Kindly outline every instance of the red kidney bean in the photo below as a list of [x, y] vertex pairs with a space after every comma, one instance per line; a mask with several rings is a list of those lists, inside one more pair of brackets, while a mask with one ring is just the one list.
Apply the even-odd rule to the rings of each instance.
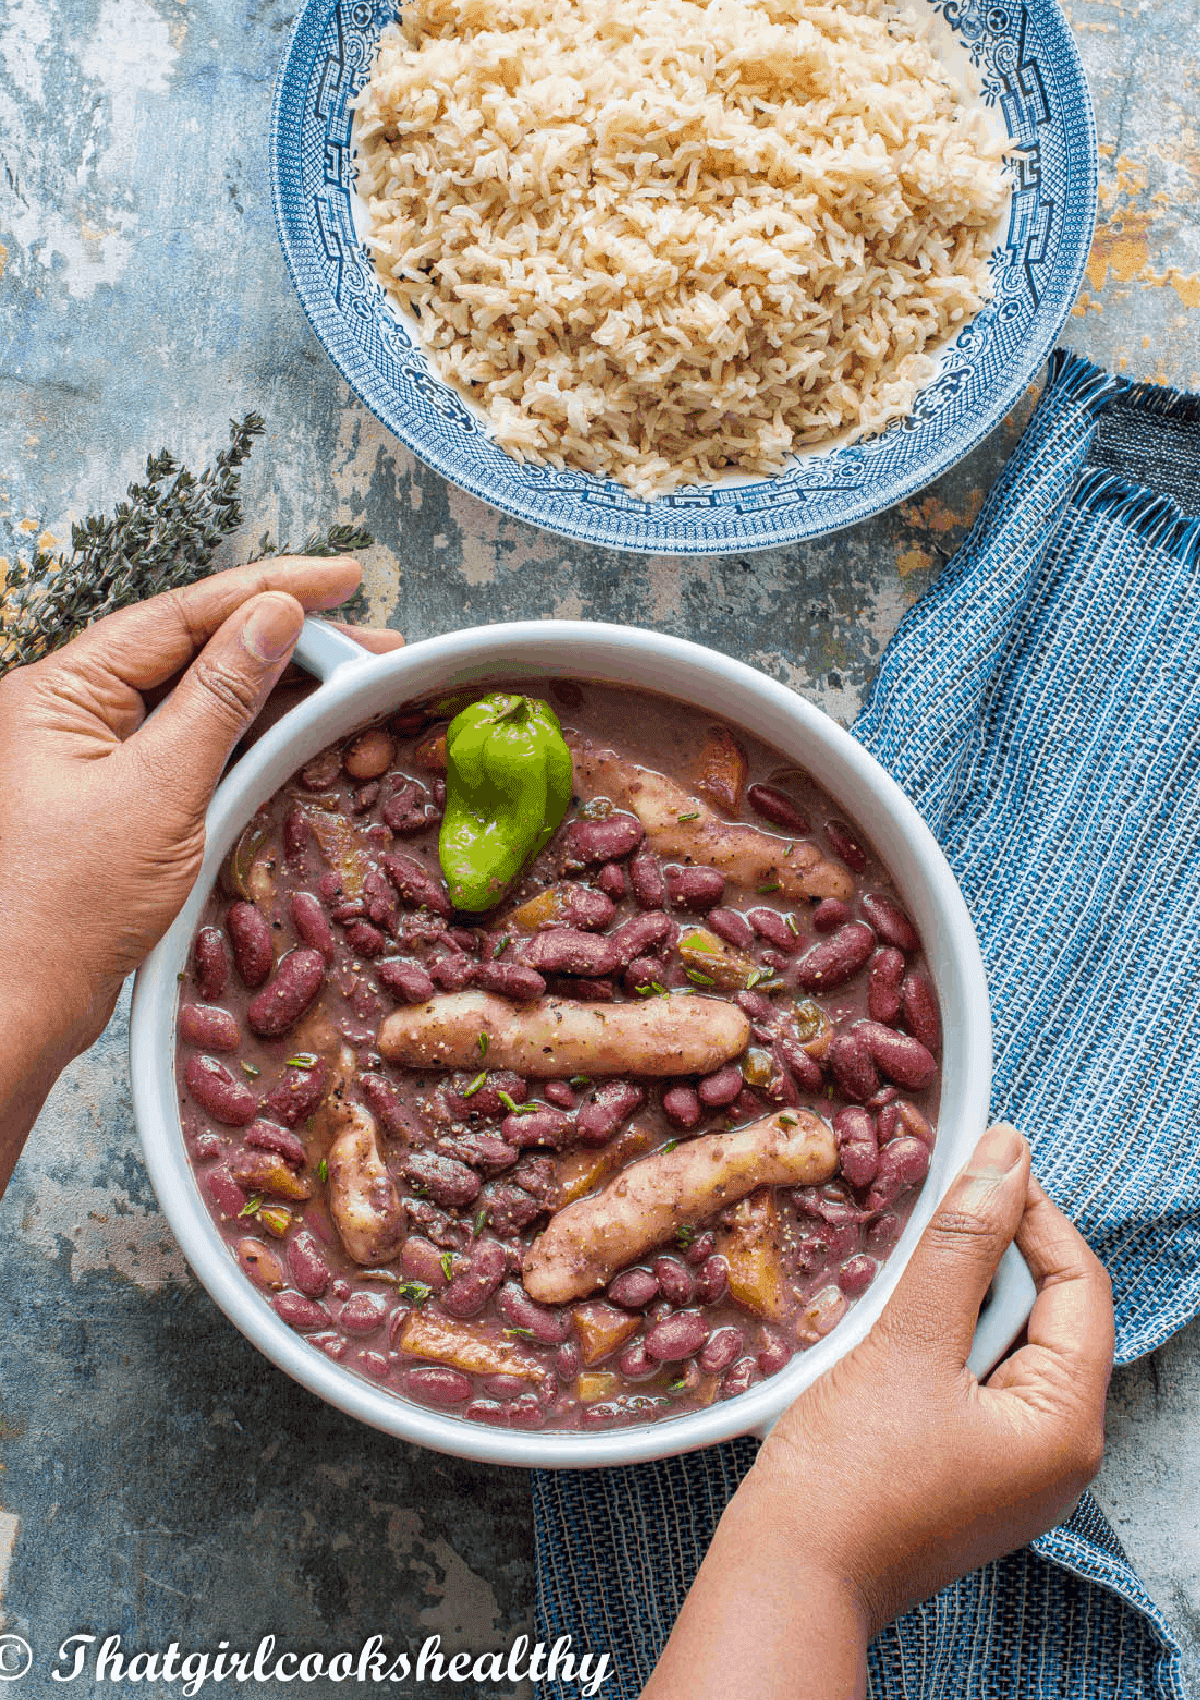
[[291, 918], [295, 931], [303, 943], [321, 952], [327, 963], [332, 961], [336, 948], [334, 937], [325, 911], [319, 900], [312, 892], [302, 891], [292, 891], [289, 901]]
[[400, 1252], [400, 1267], [407, 1278], [425, 1283], [439, 1293], [449, 1283], [442, 1261], [443, 1254], [432, 1241], [419, 1234], [413, 1234], [406, 1239]]
[[721, 1384], [720, 1393], [722, 1398], [733, 1398], [745, 1392], [761, 1378], [755, 1357], [745, 1356], [736, 1361], [732, 1367], [725, 1375]]
[[385, 801], [381, 810], [382, 821], [390, 830], [400, 836], [411, 836], [423, 830], [437, 818], [437, 811], [430, 806], [428, 793], [422, 784], [393, 774], [391, 781], [392, 793]]
[[642, 1087], [631, 1082], [619, 1081], [609, 1082], [598, 1088], [577, 1112], [576, 1131], [580, 1142], [589, 1146], [598, 1146], [606, 1144], [623, 1122], [645, 1103], [646, 1093]]
[[657, 911], [635, 916], [609, 934], [608, 942], [613, 950], [616, 966], [628, 966], [639, 957], [652, 954], [674, 943], [678, 936], [679, 930], [675, 922], [663, 912]]
[[572, 1326], [572, 1318], [569, 1309], [547, 1307], [537, 1303], [528, 1296], [520, 1282], [510, 1280], [501, 1287], [496, 1297], [496, 1307], [500, 1314], [512, 1327], [526, 1330], [539, 1344], [560, 1345], [570, 1337]]
[[491, 1398], [502, 1400], [510, 1400], [525, 1394], [526, 1384], [520, 1377], [499, 1374], [484, 1378], [481, 1382], [482, 1389]]
[[648, 1354], [644, 1341], [641, 1337], [637, 1337], [626, 1344], [618, 1356], [617, 1366], [621, 1374], [631, 1381], [643, 1380], [658, 1373], [661, 1367], [661, 1363]]
[[788, 797], [776, 787], [765, 784], [756, 784], [749, 787], [746, 794], [747, 801], [761, 816], [787, 831], [799, 835], [807, 834], [810, 829], [809, 822]]
[[666, 899], [665, 879], [658, 859], [646, 844], [635, 852], [628, 864], [629, 879], [636, 900], [642, 909], [660, 909]]
[[303, 1142], [295, 1133], [266, 1121], [256, 1120], [249, 1126], [245, 1135], [245, 1143], [254, 1148], [274, 1152], [280, 1156], [290, 1165], [297, 1168], [303, 1167], [307, 1158], [307, 1152]]
[[647, 1353], [661, 1362], [674, 1362], [691, 1356], [703, 1347], [709, 1336], [709, 1326], [701, 1315], [694, 1311], [684, 1311], [672, 1314], [654, 1323], [644, 1336]]
[[663, 1297], [673, 1306], [681, 1309], [693, 1302], [694, 1282], [690, 1271], [675, 1257], [664, 1255], [655, 1259], [651, 1266]]
[[629, 856], [641, 843], [645, 835], [641, 822], [633, 815], [618, 812], [597, 820], [576, 819], [568, 826], [566, 837], [569, 866], [584, 866], [619, 860]]
[[868, 1186], [874, 1179], [879, 1165], [879, 1150], [874, 1122], [866, 1110], [858, 1107], [847, 1107], [838, 1111], [833, 1118], [833, 1126], [839, 1149], [841, 1170], [849, 1184], [858, 1187]]
[[719, 903], [724, 892], [725, 878], [717, 869], [705, 867], [683, 867], [672, 865], [663, 870], [670, 902], [678, 907], [693, 912], [705, 912]]
[[536, 935], [521, 946], [521, 959], [527, 967], [544, 972], [592, 977], [610, 974], [620, 966], [617, 953], [610, 939], [577, 929], [556, 927]]
[[683, 1254], [685, 1262], [691, 1265], [699, 1265], [705, 1262], [712, 1254], [715, 1248], [715, 1236], [710, 1232], [705, 1232], [697, 1237]]
[[407, 1138], [410, 1133], [409, 1117], [397, 1088], [386, 1076], [372, 1072], [364, 1072], [358, 1082], [361, 1098], [385, 1132], [396, 1138]]
[[217, 1135], [208, 1132], [195, 1138], [190, 1142], [190, 1149], [194, 1159], [199, 1163], [210, 1162], [216, 1159], [221, 1153], [221, 1142]]
[[896, 1215], [889, 1211], [885, 1211], [867, 1227], [865, 1238], [866, 1250], [877, 1258], [883, 1258], [899, 1239], [902, 1229], [902, 1223]]
[[617, 862], [608, 862], [601, 867], [596, 876], [596, 882], [601, 891], [615, 903], [619, 902], [627, 895], [628, 885], [624, 868]]
[[301, 1294], [288, 1291], [280, 1294], [271, 1301], [274, 1309], [289, 1326], [298, 1331], [306, 1332], [327, 1326], [331, 1319], [325, 1306]]
[[321, 751], [302, 768], [300, 775], [300, 781], [306, 789], [316, 792], [326, 791], [335, 784], [341, 771], [341, 750], [335, 746]]
[[545, 994], [546, 980], [533, 968], [516, 963], [485, 961], [477, 965], [474, 973], [473, 984], [481, 990], [492, 992], [519, 1003], [536, 1001]]
[[270, 927], [266, 919], [251, 902], [237, 902], [227, 911], [226, 924], [238, 973], [247, 988], [254, 989], [262, 985], [270, 973], [273, 960], [273, 947]]
[[699, 1096], [691, 1086], [677, 1085], [667, 1089], [664, 1093], [662, 1102], [664, 1114], [673, 1125], [686, 1131], [698, 1126], [702, 1112]]
[[828, 1054], [828, 1061], [836, 1081], [844, 1096], [854, 1101], [864, 1103], [879, 1089], [880, 1079], [872, 1055], [864, 1038], [856, 1031], [837, 1034], [831, 1043]]
[[520, 1153], [516, 1146], [507, 1142], [498, 1135], [482, 1129], [467, 1129], [461, 1133], [439, 1139], [437, 1148], [441, 1153], [454, 1158], [486, 1173], [500, 1172], [510, 1167], [518, 1160]]
[[486, 1239], [478, 1242], [465, 1267], [455, 1272], [448, 1286], [440, 1296], [441, 1307], [451, 1316], [462, 1319], [478, 1315], [503, 1281], [508, 1272], [508, 1253], [498, 1241]]
[[465, 1420], [480, 1422], [493, 1426], [533, 1428], [543, 1426], [545, 1419], [544, 1413], [534, 1400], [527, 1404], [523, 1401], [510, 1404], [478, 1399], [467, 1406], [463, 1413]]
[[865, 965], [872, 953], [875, 944], [873, 932], [864, 922], [850, 922], [822, 942], [811, 947], [798, 964], [797, 977], [803, 988], [812, 991], [829, 990], [841, 986]]
[[263, 1107], [276, 1120], [291, 1128], [297, 1127], [314, 1113], [324, 1096], [327, 1084], [327, 1067], [323, 1059], [319, 1058], [311, 1068], [291, 1068], [264, 1096]]
[[230, 971], [230, 959], [223, 935], [218, 928], [210, 926], [199, 930], [193, 948], [193, 973], [200, 996], [207, 1002], [219, 997], [225, 989]]
[[575, 1340], [568, 1340], [557, 1349], [554, 1358], [555, 1375], [565, 1384], [570, 1384], [576, 1379], [582, 1367], [582, 1357], [580, 1343]]
[[865, 1042], [873, 1060], [880, 1070], [899, 1085], [911, 1090], [918, 1090], [929, 1084], [938, 1069], [935, 1058], [918, 1039], [871, 1021], [856, 1023], [854, 1031]]
[[401, 1390], [411, 1398], [420, 1402], [445, 1407], [460, 1405], [472, 1397], [474, 1389], [469, 1376], [447, 1366], [422, 1366], [405, 1371], [398, 1377]]
[[547, 1101], [562, 1109], [573, 1110], [576, 1106], [577, 1101], [575, 1092], [566, 1081], [548, 1081], [543, 1084], [542, 1088], [543, 1094]]
[[774, 1048], [791, 1073], [801, 1091], [811, 1095], [823, 1091], [824, 1077], [820, 1067], [796, 1037], [784, 1033], [776, 1041]]
[[399, 1001], [406, 1004], [424, 1003], [434, 996], [436, 988], [433, 980], [423, 967], [416, 963], [397, 958], [389, 958], [376, 963], [376, 979]]
[[357, 816], [367, 813], [373, 806], [378, 799], [381, 788], [379, 781], [372, 781], [355, 789], [352, 805], [352, 813]]
[[837, 1275], [838, 1284], [846, 1297], [858, 1297], [869, 1285], [880, 1267], [874, 1256], [858, 1255], [848, 1259], [840, 1265]]
[[722, 907], [715, 907], [708, 913], [707, 924], [710, 929], [724, 940], [740, 950], [749, 951], [754, 948], [755, 940], [754, 932], [746, 919], [739, 911]]
[[350, 777], [359, 780], [376, 779], [390, 767], [395, 755], [395, 746], [390, 736], [381, 728], [368, 728], [353, 738], [342, 754], [342, 764]]
[[365, 901], [360, 898], [337, 903], [330, 911], [332, 919], [340, 925], [344, 926], [357, 919], [361, 919], [365, 916], [366, 908]]
[[473, 1202], [479, 1192], [481, 1184], [480, 1177], [468, 1166], [450, 1158], [428, 1151], [412, 1150], [405, 1155], [402, 1169], [411, 1184], [421, 1189], [437, 1204], [447, 1209], [459, 1208]]
[[904, 952], [915, 952], [919, 947], [919, 940], [916, 932], [907, 916], [893, 899], [881, 893], [864, 893], [861, 899], [862, 909], [877, 935], [884, 943]]
[[701, 1079], [698, 1088], [698, 1094], [701, 1101], [708, 1108], [723, 1108], [733, 1103], [741, 1093], [744, 1084], [741, 1072], [735, 1064], [728, 1064], [719, 1070]]
[[390, 1374], [391, 1366], [387, 1357], [378, 1351], [365, 1351], [360, 1355], [359, 1364], [361, 1370], [378, 1380], [385, 1380]]
[[789, 1362], [793, 1354], [790, 1348], [780, 1338], [772, 1336], [766, 1340], [758, 1352], [756, 1360], [759, 1371], [763, 1377], [768, 1377], [778, 1372]]
[[753, 1021], [765, 1024], [761, 1038], [768, 1039], [773, 1036], [779, 1021], [779, 1012], [766, 997], [756, 991], [743, 991], [734, 994], [734, 1001]]
[[644, 956], [637, 958], [626, 968], [622, 977], [622, 983], [627, 991], [638, 996], [646, 996], [657, 985], [661, 986], [667, 971], [661, 958]]
[[237, 1219], [248, 1202], [246, 1193], [232, 1178], [227, 1171], [222, 1168], [210, 1172], [205, 1179], [205, 1187], [223, 1217]]
[[903, 1134], [918, 1138], [932, 1150], [935, 1138], [933, 1128], [922, 1112], [906, 1100], [898, 1099], [885, 1107], [879, 1116], [880, 1143], [884, 1144]]
[[612, 899], [602, 892], [573, 881], [557, 888], [556, 920], [546, 925], [563, 924], [589, 931], [602, 931], [610, 925], [615, 915], [615, 905]]
[[321, 1298], [329, 1285], [331, 1273], [325, 1258], [315, 1238], [309, 1231], [302, 1229], [290, 1240], [287, 1249], [287, 1262], [292, 1281], [302, 1294], [311, 1299]]
[[877, 1211], [888, 1207], [902, 1194], [920, 1183], [928, 1171], [931, 1153], [923, 1141], [907, 1136], [901, 1136], [888, 1143], [880, 1152], [879, 1170], [865, 1201], [868, 1210]]
[[902, 952], [894, 947], [889, 946], [876, 950], [870, 959], [867, 1010], [872, 1021], [890, 1025], [898, 1016], [902, 1005], [901, 988], [905, 973], [905, 960]]
[[509, 1113], [501, 1124], [502, 1137], [509, 1143], [520, 1148], [545, 1147], [557, 1150], [561, 1148], [572, 1128], [571, 1116], [550, 1104], [525, 1114]]
[[879, 1110], [891, 1103], [899, 1096], [898, 1088], [893, 1085], [887, 1085], [880, 1088], [867, 1103], [867, 1107], [874, 1111]]
[[851, 912], [847, 904], [839, 900], [827, 898], [820, 901], [813, 910], [812, 919], [814, 930], [821, 934], [829, 934], [846, 924], [851, 919]]
[[865, 1219], [864, 1212], [860, 1210], [843, 1183], [835, 1181], [820, 1187], [797, 1188], [792, 1195], [797, 1209], [802, 1213], [815, 1217], [828, 1224], [858, 1223]]
[[857, 839], [843, 822], [836, 820], [829, 820], [826, 824], [826, 831], [830, 845], [836, 855], [849, 867], [858, 872], [865, 871], [867, 864], [867, 854]]
[[192, 1046], [221, 1053], [230, 1053], [238, 1050], [241, 1043], [241, 1033], [235, 1017], [220, 1006], [190, 1004], [181, 1006], [178, 1019], [179, 1039]]
[[548, 982], [548, 988], [552, 995], [566, 997], [578, 1001], [601, 1002], [612, 1002], [615, 997], [616, 988], [612, 979], [580, 977], [573, 979]]
[[308, 815], [301, 805], [297, 803], [288, 810], [283, 819], [281, 833], [284, 861], [291, 867], [297, 867], [302, 864], [310, 835], [310, 825]]
[[787, 918], [779, 911], [766, 907], [758, 907], [747, 912], [747, 919], [757, 935], [787, 955], [792, 955], [800, 949], [805, 941], [801, 933], [788, 924]]
[[704, 1374], [719, 1375], [729, 1367], [742, 1349], [743, 1337], [741, 1330], [733, 1326], [715, 1329], [697, 1357], [697, 1365]]
[[231, 1126], [245, 1126], [254, 1120], [257, 1109], [256, 1096], [243, 1081], [236, 1079], [222, 1063], [207, 1055], [194, 1055], [188, 1058], [184, 1068], [184, 1081], [186, 1089], [201, 1109], [215, 1120]]
[[346, 929], [346, 941], [355, 956], [370, 959], [378, 957], [386, 947], [386, 939], [384, 933], [377, 927], [365, 920], [358, 919], [350, 922]]
[[445, 992], [461, 991], [474, 984], [478, 964], [463, 952], [459, 951], [438, 958], [428, 964], [428, 974], [438, 988]]
[[394, 853], [381, 856], [381, 865], [388, 879], [395, 888], [406, 907], [417, 909], [426, 908], [437, 914], [448, 917], [453, 910], [445, 884], [416, 858], [404, 854]]
[[904, 1020], [910, 1034], [936, 1056], [941, 1044], [941, 1023], [936, 997], [928, 981], [918, 974], [908, 974], [902, 989]]
[[247, 1023], [258, 1036], [268, 1038], [280, 1037], [291, 1029], [317, 997], [325, 981], [325, 961], [319, 952], [307, 947], [298, 947], [287, 954], [280, 962], [273, 977], [249, 1003], [246, 1012]]
[[345, 1331], [361, 1337], [374, 1333], [382, 1326], [386, 1316], [387, 1304], [381, 1294], [361, 1291], [353, 1294], [343, 1307], [338, 1316], [338, 1326]]
[[705, 1305], [717, 1303], [724, 1295], [728, 1286], [728, 1266], [725, 1259], [717, 1254], [708, 1258], [699, 1266], [695, 1283], [695, 1296], [698, 1303]]
[[643, 1268], [632, 1268], [621, 1272], [608, 1284], [607, 1295], [611, 1302], [624, 1309], [641, 1310], [659, 1296], [659, 1283], [656, 1275]]
[[471, 1116], [495, 1117], [505, 1109], [500, 1096], [502, 1092], [518, 1104], [526, 1100], [526, 1081], [511, 1070], [496, 1070], [487, 1074], [482, 1085], [467, 1098], [462, 1094], [472, 1083], [470, 1077], [461, 1074], [444, 1088], [444, 1100], [452, 1119], [463, 1120]]

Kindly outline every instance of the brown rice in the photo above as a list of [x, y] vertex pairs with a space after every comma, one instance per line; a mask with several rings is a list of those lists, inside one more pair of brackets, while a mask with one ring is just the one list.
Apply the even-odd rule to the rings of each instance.
[[936, 349], [990, 297], [987, 258], [1007, 189], [1001, 146], [990, 135], [982, 108], [953, 84], [922, 31], [884, 0], [709, 0], [409, 0], [401, 24], [386, 30], [355, 114], [358, 184], [370, 216], [370, 246], [382, 280], [400, 306], [419, 315], [422, 341], [435, 372], [483, 407], [496, 441], [512, 455], [616, 478], [643, 498], [729, 473], [775, 475], [795, 451], [901, 418], [934, 370]]

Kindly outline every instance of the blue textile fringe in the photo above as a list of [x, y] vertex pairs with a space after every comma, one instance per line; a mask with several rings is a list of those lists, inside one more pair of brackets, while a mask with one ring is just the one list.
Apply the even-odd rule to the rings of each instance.
[[[1119, 1363], [1151, 1351], [1200, 1310], [1200, 1044], [1200, 634], [1199, 399], [1117, 378], [1060, 351], [1024, 436], [956, 557], [895, 634], [854, 732], [903, 785], [939, 839], [957, 875], [980, 936], [991, 992], [997, 1044], [993, 1108], [1024, 1128], [1043, 1182], [1085, 1233], [1113, 1275]], [[869, 1689], [873, 1697], [1061, 1697], [1131, 1700], [1184, 1696], [1181, 1650], [1088, 1494], [1069, 1521], [1022, 1551], [964, 1578], [890, 1626], [870, 1648]], [[538, 1635], [612, 1654], [615, 1677], [603, 1690], [610, 1700], [633, 1700], [650, 1673], [723, 1508], [754, 1457], [755, 1443], [743, 1440], [677, 1460], [594, 1473], [534, 1472]], [[541, 1700], [575, 1700], [573, 1685], [542, 1685]], [[1124, 473], [1133, 466], [1157, 488], [1144, 488]]]

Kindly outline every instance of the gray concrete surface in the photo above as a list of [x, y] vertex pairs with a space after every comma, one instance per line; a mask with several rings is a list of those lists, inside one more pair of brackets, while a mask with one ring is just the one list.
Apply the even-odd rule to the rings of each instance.
[[[761, 666], [849, 721], [894, 626], [964, 533], [1019, 430], [1020, 414], [936, 488], [876, 522], [812, 547], [690, 564], [572, 547], [487, 511], [423, 468], [355, 403], [310, 335], [286, 278], [273, 231], [265, 159], [271, 85], [293, 11], [287, 0], [8, 0], [0, 5], [0, 573], [40, 536], [64, 540], [71, 520], [112, 502], [162, 442], [200, 464], [222, 443], [228, 417], [256, 406], [270, 426], [247, 476], [247, 541], [266, 531], [293, 542], [336, 519], [365, 523], [380, 540], [367, 559], [371, 614], [415, 636], [523, 614], [613, 618], [685, 633]], [[408, 1644], [439, 1631], [448, 1646], [504, 1647], [529, 1620], [533, 1583], [525, 1481], [386, 1442], [319, 1405], [258, 1358], [218, 1314], [180, 1261], [148, 1186], [130, 1119], [122, 1012], [102, 1042], [59, 1083], [0, 1211], [0, 1285], [9, 1307], [0, 1384], [0, 1587], [5, 1631], [26, 1634], [44, 1656], [71, 1632], [122, 1633], [127, 1648], [245, 1646], [272, 1630], [297, 1649], [355, 1647], [376, 1630]], [[1081, 351], [1136, 375], [1200, 387], [1200, 104], [1195, 57], [1198, 6], [1076, 0], [1070, 13], [1094, 90], [1103, 155], [1101, 227], [1068, 338]], [[1194, 1327], [1115, 1379], [1101, 1500], [1193, 1657], [1200, 1657], [1200, 1332]], [[18, 1691], [63, 1693], [43, 1675]]]

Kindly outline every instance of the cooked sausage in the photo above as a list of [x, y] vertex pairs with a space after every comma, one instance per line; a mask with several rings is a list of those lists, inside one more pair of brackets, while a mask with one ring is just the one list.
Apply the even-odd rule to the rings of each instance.
[[[412, 1067], [466, 1068], [478, 1065], [484, 1053], [488, 1067], [510, 1068], [533, 1078], [562, 1078], [571, 1074], [681, 1076], [709, 1073], [744, 1050], [750, 1037], [749, 1019], [733, 1004], [699, 995], [676, 993], [635, 1003], [598, 1004], [546, 998], [522, 1007], [492, 994], [468, 991], [437, 996], [420, 1005], [399, 1009], [386, 1017], [379, 1030], [379, 1050], [387, 1060]], [[479, 1043], [486, 1035], [486, 1052]]]
[[540, 1303], [559, 1304], [590, 1294], [606, 1284], [616, 1272], [642, 1259], [648, 1251], [667, 1242], [683, 1225], [700, 1222], [761, 1186], [822, 1184], [837, 1168], [837, 1146], [831, 1127], [809, 1111], [797, 1110], [778, 1113], [730, 1133], [704, 1135], [667, 1150], [660, 1150], [629, 1166], [595, 1196], [577, 1200], [557, 1213], [526, 1255], [522, 1279], [529, 1295]]
[[375, 1120], [362, 1105], [345, 1105], [343, 1127], [331, 1146], [327, 1156], [330, 1215], [348, 1255], [360, 1265], [376, 1265], [396, 1258], [407, 1229], [403, 1207], [379, 1150]]
[[849, 898], [854, 890], [853, 876], [839, 863], [826, 858], [816, 844], [769, 833], [749, 825], [725, 820], [697, 796], [664, 775], [621, 758], [610, 749], [602, 749], [575, 739], [573, 745], [576, 789], [585, 797], [603, 795], [637, 815], [655, 852], [668, 859], [722, 870], [743, 888], [776, 881], [784, 898]]

